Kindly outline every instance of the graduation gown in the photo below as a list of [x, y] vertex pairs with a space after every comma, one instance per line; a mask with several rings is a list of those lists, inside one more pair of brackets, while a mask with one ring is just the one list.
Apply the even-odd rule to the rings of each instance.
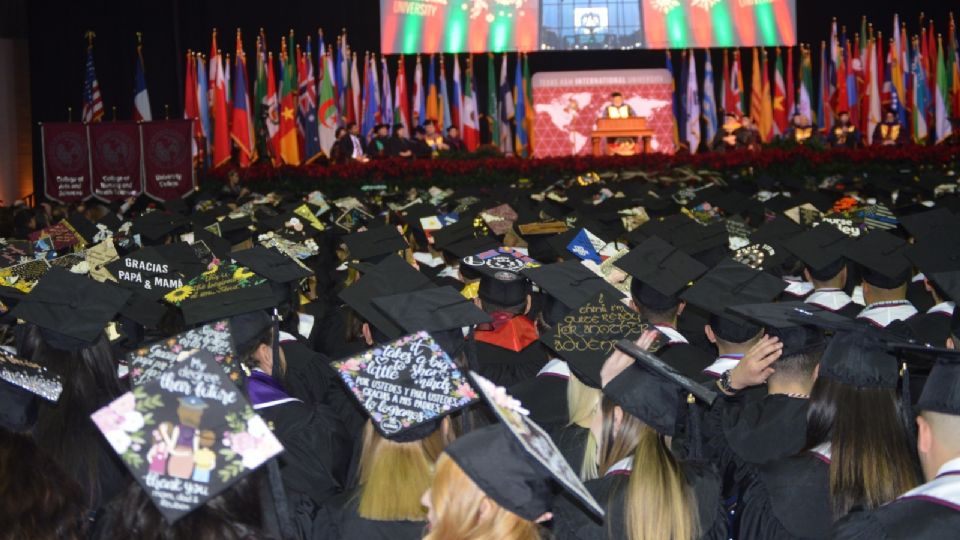
[[525, 316], [519, 315], [497, 329], [485, 330], [477, 329], [468, 341], [467, 348], [471, 353], [479, 373], [499, 386], [510, 387], [522, 381], [536, 377], [547, 362], [547, 354], [543, 345], [539, 342], [535, 326]]
[[551, 437], [561, 454], [567, 461], [571, 468], [578, 474], [582, 469], [585, 453], [591, 430], [572, 423], [560, 429]]
[[804, 299], [804, 303], [809, 303], [838, 314], [853, 319], [862, 311], [863, 307], [855, 303], [849, 295], [842, 289], [824, 288], [815, 290]]
[[960, 525], [960, 459], [955, 459], [946, 463], [940, 470], [936, 478], [910, 491], [888, 504], [870, 511], [854, 512], [839, 520], [834, 528], [833, 538], [840, 540], [897, 540], [901, 539], [920, 540], [937, 540], [957, 537]]
[[[604, 477], [585, 482], [585, 486], [607, 513], [605, 521], [599, 522], [564, 495], [559, 496], [554, 505], [553, 532], [556, 540], [618, 540], [627, 538], [624, 509], [630, 472], [629, 462], [633, 460], [629, 458], [613, 466]], [[723, 540], [727, 538], [727, 523], [721, 506], [719, 477], [710, 465], [704, 462], [682, 461], [680, 466], [687, 484], [693, 491], [696, 497], [701, 534], [697, 538], [705, 540]]]
[[932, 294], [926, 290], [924, 281], [925, 277], [923, 274], [918, 274], [912, 278], [908, 284], [906, 298], [921, 312], [925, 312], [934, 306], [934, 299]]
[[833, 521], [829, 491], [829, 458], [814, 452], [807, 453], [775, 461], [755, 468], [750, 476], [749, 485], [743, 493], [740, 510], [738, 538], [754, 540], [773, 539], [777, 540], [829, 538]]
[[880, 328], [886, 328], [900, 321], [907, 322], [918, 313], [917, 309], [907, 300], [897, 300], [899, 301], [880, 302], [876, 302], [862, 309], [856, 318]]
[[535, 378], [519, 382], [508, 389], [508, 393], [520, 401], [526, 409], [530, 411], [529, 417], [549, 434], [553, 434], [569, 423], [569, 412], [567, 396], [567, 386], [570, 375], [569, 366], [563, 361], [559, 359], [552, 359], [542, 368]]
[[408, 521], [383, 521], [367, 519], [358, 515], [359, 496], [355, 490], [341, 494], [329, 501], [327, 505], [318, 512], [316, 516], [313, 540], [351, 540], [355, 539], [372, 540], [420, 540], [423, 536], [428, 522]]
[[923, 342], [937, 347], [945, 347], [945, 341], [950, 335], [951, 320], [955, 306], [953, 302], [942, 302], [921, 313], [916, 315], [907, 321], [907, 325], [913, 333]]

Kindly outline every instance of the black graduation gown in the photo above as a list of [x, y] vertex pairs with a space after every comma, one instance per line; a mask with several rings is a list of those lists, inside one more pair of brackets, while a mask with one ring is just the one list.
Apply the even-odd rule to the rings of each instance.
[[21, 432], [29, 430], [36, 420], [36, 402], [32, 393], [15, 386], [4, 381], [0, 381], [0, 428], [15, 432]]
[[749, 486], [743, 493], [740, 509], [738, 538], [756, 540], [816, 539], [829, 537], [833, 521], [829, 491], [829, 466], [810, 452], [779, 460], [758, 467], [752, 472]]
[[508, 394], [519, 400], [526, 409], [530, 411], [529, 417], [548, 433], [553, 434], [570, 422], [567, 395], [568, 378], [558, 374], [541, 372], [538, 376], [515, 384], [508, 389]]
[[[627, 538], [624, 507], [629, 476], [625, 474], [610, 474], [605, 477], [585, 482], [585, 486], [607, 513], [605, 521], [599, 522], [565, 495], [558, 496], [554, 505], [553, 532], [556, 540], [619, 540]], [[683, 461], [681, 467], [687, 484], [693, 489], [697, 502], [701, 534], [697, 537], [702, 540], [726, 540], [727, 536], [727, 523], [721, 506], [719, 477], [710, 465], [703, 462]]]
[[551, 437], [561, 454], [567, 461], [574, 472], [579, 473], [582, 469], [583, 462], [588, 440], [589, 440], [590, 430], [575, 424], [571, 424], [560, 429]]
[[915, 281], [911, 280], [908, 284], [906, 297], [921, 315], [935, 305], [933, 295], [926, 290], [924, 280]]
[[500, 386], [510, 387], [525, 380], [534, 378], [547, 362], [547, 355], [543, 345], [538, 341], [534, 341], [518, 352], [489, 343], [474, 340], [475, 344], [476, 359], [480, 374]]
[[944, 347], [946, 340], [950, 335], [951, 315], [945, 312], [936, 312], [932, 313], [920, 313], [909, 319], [906, 323], [914, 335], [923, 342], [936, 347]]
[[666, 363], [672, 367], [678, 372], [686, 377], [695, 379], [701, 376], [702, 370], [712, 364], [715, 359], [715, 354], [709, 353], [702, 349], [688, 343], [672, 343], [660, 348], [657, 352], [658, 356]]
[[280, 345], [283, 351], [286, 362], [286, 372], [280, 382], [290, 396], [301, 400], [309, 404], [318, 404], [324, 402], [329, 386], [337, 375], [329, 365], [329, 359], [323, 355], [314, 351], [298, 339], [294, 339], [288, 334], [283, 334]]
[[960, 511], [931, 501], [916, 499], [899, 500], [870, 511], [854, 512], [837, 521], [833, 531], [832, 539], [839, 540], [938, 540], [957, 537], [960, 532]]
[[313, 540], [420, 540], [423, 536], [427, 523], [412, 521], [381, 521], [367, 519], [359, 516], [357, 512], [359, 501], [356, 492], [346, 492], [330, 500], [328, 504], [317, 513], [315, 523]]

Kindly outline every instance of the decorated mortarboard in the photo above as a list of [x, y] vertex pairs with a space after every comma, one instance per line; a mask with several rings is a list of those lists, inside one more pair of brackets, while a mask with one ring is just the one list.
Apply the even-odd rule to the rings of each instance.
[[652, 288], [661, 295], [672, 296], [679, 294], [688, 285], [707, 271], [707, 267], [679, 249], [656, 236], [652, 236], [633, 249], [617, 261], [615, 265], [630, 275], [634, 279]]
[[85, 244], [83, 237], [65, 220], [56, 224], [31, 233], [27, 236], [31, 241], [35, 243], [42, 239], [48, 239], [52, 250], [57, 251], [76, 246]]
[[25, 293], [30, 292], [41, 278], [50, 270], [50, 263], [44, 259], [37, 259], [1, 269], [0, 270], [0, 285], [14, 288]]
[[477, 396], [466, 377], [440, 346], [426, 331], [419, 331], [383, 345], [377, 346], [358, 355], [333, 362], [331, 366], [370, 417], [373, 424], [384, 437], [399, 442], [409, 442], [421, 439], [436, 430], [440, 419], [474, 402]]
[[556, 493], [554, 485], [558, 485], [583, 504], [586, 509], [599, 518], [604, 516], [603, 509], [586, 488], [548, 435], [536, 423], [529, 419], [522, 408], [500, 388], [474, 371], [469, 374], [477, 389], [501, 423], [475, 430], [457, 439], [445, 449], [446, 454], [459, 466], [484, 493], [505, 509], [527, 520], [534, 521], [551, 509]]
[[441, 249], [453, 256], [461, 259], [477, 253], [498, 249], [500, 245], [493, 236], [482, 235], [477, 237], [471, 236], [462, 240], [444, 245]]
[[761, 326], [765, 327], [770, 335], [778, 337], [783, 345], [782, 357], [787, 357], [824, 347], [826, 343], [823, 331], [819, 326], [804, 322], [800, 317], [810, 314], [828, 320], [832, 319], [839, 322], [850, 321], [846, 317], [812, 304], [801, 302], [779, 302], [741, 305], [729, 308], [730, 311]]
[[383, 225], [377, 227], [345, 236], [343, 240], [347, 247], [350, 259], [359, 260], [377, 259], [407, 248], [408, 246], [406, 241], [393, 225]]
[[62, 381], [60, 376], [50, 371], [46, 367], [29, 360], [20, 358], [3, 348], [0, 348], [0, 379], [51, 402], [57, 402], [62, 392]]
[[481, 300], [501, 306], [513, 306], [523, 302], [530, 291], [530, 285], [520, 272], [526, 268], [536, 267], [540, 264], [515, 248], [502, 247], [466, 257], [461, 260], [460, 271], [464, 277], [471, 279], [479, 275], [480, 279], [478, 295]]
[[312, 271], [297, 260], [278, 251], [261, 246], [255, 246], [245, 250], [233, 252], [231, 256], [239, 263], [272, 282], [282, 284], [297, 281], [313, 275]]
[[910, 278], [911, 264], [905, 255], [908, 245], [906, 241], [886, 231], [875, 231], [870, 234], [861, 237], [849, 245], [847, 252], [848, 258], [859, 264], [864, 270], [863, 276], [866, 281], [878, 287], [890, 289], [900, 286]]
[[258, 236], [257, 240], [260, 245], [267, 248], [273, 248], [289, 256], [300, 260], [304, 260], [319, 254], [319, 247], [314, 239], [308, 238], [301, 241], [295, 241], [282, 236], [273, 232], [269, 232]]
[[241, 380], [241, 371], [236, 359], [236, 350], [229, 321], [223, 320], [198, 327], [150, 344], [144, 345], [128, 353], [125, 357], [129, 370], [131, 382], [135, 386], [141, 386], [159, 377], [173, 365], [187, 357], [191, 353], [198, 350], [210, 353], [212, 358], [221, 366], [224, 373], [234, 384]]
[[716, 398], [716, 393], [678, 373], [652, 353], [641, 349], [632, 340], [624, 339], [616, 344], [616, 348], [633, 357], [637, 361], [603, 387], [603, 393], [626, 412], [639, 419], [662, 435], [671, 436], [676, 435], [679, 413], [687, 402], [686, 395], [693, 395], [696, 399], [710, 406]]
[[822, 270], [834, 265], [845, 257], [851, 240], [836, 228], [829, 226], [817, 226], [791, 238], [784, 242], [784, 247], [793, 254], [806, 266], [815, 272]]
[[600, 292], [575, 309], [554, 325], [552, 329], [541, 337], [541, 341], [569, 364], [571, 368], [585, 384], [596, 388], [600, 387], [600, 371], [604, 362], [613, 351], [617, 342], [622, 339], [637, 340], [650, 325], [642, 320], [639, 314], [619, 300], [620, 295], [612, 296], [605, 292]]
[[499, 247], [461, 258], [461, 265], [474, 270], [485, 276], [497, 279], [503, 277], [501, 273], [505, 272], [517, 275], [524, 269], [539, 266], [539, 263], [522, 252], [514, 248], [504, 247]]
[[106, 265], [107, 270], [111, 272], [118, 284], [127, 289], [136, 291], [145, 297], [152, 299], [156, 299], [173, 290], [183, 286], [184, 282], [183, 276], [178, 272], [176, 267], [160, 254], [158, 249], [149, 246], [128, 254]]
[[569, 260], [547, 265], [529, 268], [522, 270], [522, 274], [536, 284], [540, 289], [558, 300], [569, 309], [577, 308], [601, 292], [605, 292], [607, 298], [614, 299], [624, 296], [621, 292], [605, 280], [602, 276], [595, 273], [577, 261]]
[[2, 238], [0, 241], [0, 268], [7, 267], [33, 260], [33, 252], [32, 243], [26, 240], [9, 238]]
[[43, 337], [55, 348], [63, 350], [72, 350], [93, 344], [127, 301], [131, 293], [113, 285], [96, 282], [61, 268], [51, 268], [26, 297], [12, 311], [11, 315], [40, 326]]
[[682, 299], [715, 315], [740, 323], [742, 319], [732, 315], [727, 311], [728, 307], [745, 304], [770, 302], [786, 288], [786, 284], [783, 280], [765, 272], [754, 269], [730, 259], [725, 259], [705, 274], [691, 287], [681, 295]]
[[603, 259], [600, 254], [607, 242], [594, 234], [585, 228], [581, 228], [565, 247], [566, 251], [572, 254], [582, 261], [589, 260], [597, 264], [602, 263]]
[[[403, 332], [408, 333], [422, 330], [430, 332], [438, 332], [490, 322], [492, 318], [468, 299], [464, 298], [457, 290], [449, 286], [445, 286], [379, 297], [372, 300], [374, 306], [392, 320]], [[386, 336], [392, 339], [400, 336]]]
[[58, 267], [66, 269], [76, 274], [84, 275], [88, 274], [88, 266], [86, 263], [84, 254], [82, 253], [69, 253], [50, 260], [49, 263], [51, 267]]
[[511, 229], [518, 216], [517, 212], [507, 204], [502, 204], [483, 211], [480, 214], [486, 224], [493, 233], [499, 236], [504, 234]]
[[85, 244], [93, 244], [99, 241], [98, 235], [101, 233], [101, 229], [95, 224], [88, 219], [81, 213], [74, 212], [67, 217], [64, 221], [79, 235]]
[[156, 378], [126, 393], [91, 415], [92, 420], [135, 479], [142, 487], [168, 524], [172, 524], [225, 490], [282, 451], [283, 447], [262, 418], [256, 414], [241, 391], [223, 372], [211, 353], [194, 349]]
[[387, 336], [400, 335], [403, 331], [371, 303], [374, 298], [435, 287], [430, 280], [397, 255], [390, 255], [365, 273], [359, 280], [340, 292], [339, 297], [352, 309], [383, 334]]
[[259, 276], [247, 268], [234, 263], [223, 263], [219, 265], [211, 265], [210, 269], [190, 280], [184, 285], [165, 294], [163, 298], [167, 302], [180, 308], [188, 325], [222, 319], [230, 316], [275, 307], [276, 299], [265, 277]]
[[113, 238], [108, 238], [94, 245], [87, 249], [84, 253], [87, 264], [90, 277], [99, 282], [110, 281], [117, 281], [108, 268], [109, 264], [119, 259], [119, 256], [115, 247]]

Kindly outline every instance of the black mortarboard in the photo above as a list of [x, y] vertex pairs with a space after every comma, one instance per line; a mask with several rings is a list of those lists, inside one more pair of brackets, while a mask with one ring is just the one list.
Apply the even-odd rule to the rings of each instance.
[[863, 270], [863, 279], [874, 286], [886, 289], [893, 289], [899, 287], [910, 278], [911, 270], [911, 264], [905, 255], [908, 244], [905, 240], [901, 239], [886, 231], [878, 230], [862, 236], [855, 241], [851, 243], [847, 251], [849, 258], [860, 265]]
[[58, 401], [62, 390], [62, 380], [60, 376], [37, 363], [27, 359], [19, 358], [0, 347], [0, 379], [54, 403]]
[[[452, 287], [446, 286], [374, 298], [373, 305], [388, 317], [406, 333], [410, 333], [422, 330], [430, 332], [440, 332], [490, 322], [492, 318]], [[400, 336], [387, 336], [392, 339]]]
[[266, 278], [257, 275], [249, 269], [234, 263], [223, 263], [189, 281], [182, 287], [172, 290], [164, 296], [164, 300], [180, 308], [187, 325], [217, 320], [261, 309], [268, 309], [276, 306], [277, 300]]
[[185, 226], [189, 223], [185, 217], [155, 211], [144, 214], [133, 221], [131, 231], [131, 235], [135, 235], [139, 234], [141, 238], [146, 243], [159, 243], [168, 235], [180, 228]]
[[648, 325], [643, 323], [639, 314], [621, 302], [619, 293], [612, 295], [606, 292], [600, 292], [557, 322], [552, 329], [541, 337], [541, 341], [567, 362], [578, 377], [589, 386], [601, 388], [600, 372], [604, 362], [614, 349], [614, 345], [621, 339], [637, 340]]
[[54, 267], [49, 270], [26, 297], [11, 311], [13, 316], [35, 324], [40, 327], [42, 336], [52, 347], [63, 350], [75, 350], [95, 343], [107, 324], [112, 320], [127, 301], [131, 293], [111, 284], [99, 283], [61, 268]]
[[912, 353], [932, 357], [936, 360], [927, 378], [915, 409], [919, 411], [927, 411], [960, 416], [960, 350], [925, 347], [921, 346], [910, 346], [906, 349]]
[[538, 262], [518, 251], [510, 248], [500, 248], [489, 250], [465, 257], [461, 260], [460, 267], [461, 274], [470, 279], [478, 274], [481, 278], [478, 293], [481, 300], [501, 306], [513, 306], [523, 302], [530, 291], [530, 285], [520, 272], [524, 269], [539, 266]]
[[157, 329], [169, 310], [169, 306], [159, 302], [157, 298], [146, 297], [138, 292], [133, 293], [127, 302], [120, 310], [120, 315], [147, 329]]
[[498, 248], [500, 244], [493, 237], [485, 236], [473, 237], [471, 236], [459, 241], [446, 244], [440, 249], [459, 259], [473, 254]]
[[713, 314], [740, 324], [745, 321], [727, 311], [728, 307], [739, 305], [771, 301], [787, 287], [784, 281], [762, 271], [756, 270], [727, 258], [703, 275], [695, 284], [681, 295], [682, 299]]
[[282, 451], [283, 447], [262, 418], [256, 414], [241, 391], [223, 372], [211, 353], [196, 350], [191, 356], [170, 367], [162, 376], [121, 396], [91, 415], [91, 419], [170, 525], [220, 493]]
[[946, 208], [941, 207], [919, 213], [901, 216], [899, 219], [900, 223], [910, 236], [918, 240], [922, 240], [946, 231], [956, 231], [960, 230], [960, 216], [958, 216]]
[[96, 243], [94, 240], [99, 232], [99, 228], [82, 214], [74, 212], [65, 220], [83, 239], [88, 245]]
[[915, 267], [926, 275], [960, 270], [960, 239], [956, 235], [956, 231], [960, 231], [959, 228], [941, 232], [936, 240], [931, 239], [919, 240], [907, 247], [905, 254]]
[[655, 236], [651, 236], [617, 261], [615, 265], [632, 276], [631, 290], [639, 303], [653, 309], [664, 309], [676, 304], [676, 296], [693, 281], [707, 271], [707, 267], [678, 248]]
[[[836, 228], [831, 226], [818, 226], [791, 238], [784, 243], [784, 247], [793, 254], [814, 274], [814, 278], [818, 279], [817, 273], [836, 268], [835, 276], [842, 268], [842, 264], [837, 262], [843, 260], [850, 243], [850, 239]], [[826, 276], [827, 279], [834, 276]]]
[[395, 336], [403, 334], [401, 329], [371, 303], [374, 298], [435, 287], [429, 279], [419, 272], [397, 255], [390, 255], [365, 274], [355, 283], [340, 292], [339, 296], [345, 303], [385, 336]]
[[410, 442], [424, 438], [436, 430], [442, 417], [465, 407], [476, 400], [477, 395], [455, 363], [427, 332], [419, 331], [383, 345], [379, 345], [355, 356], [336, 361], [330, 364], [371, 419], [373, 424], [384, 437], [399, 442]]
[[814, 325], [806, 323], [797, 318], [799, 309], [805, 313], [814, 313], [819, 317], [828, 319], [835, 318], [839, 321], [849, 321], [847, 318], [815, 305], [801, 302], [780, 302], [743, 305], [729, 308], [731, 311], [766, 328], [768, 334], [779, 338], [783, 346], [782, 357], [788, 357], [823, 347], [826, 343], [822, 329]]
[[262, 246], [255, 246], [245, 250], [233, 252], [231, 256], [239, 263], [272, 282], [282, 284], [293, 282], [313, 275], [312, 271], [304, 265], [274, 249], [269, 249]]
[[603, 387], [603, 394], [626, 411], [665, 436], [673, 436], [676, 432], [679, 417], [687, 401], [686, 397], [689, 393], [710, 405], [716, 398], [716, 394], [690, 379], [678, 373], [654, 355], [635, 346], [632, 340], [623, 340], [617, 344], [617, 348], [638, 360], [635, 365], [629, 367]]
[[349, 252], [349, 258], [355, 260], [378, 259], [408, 247], [408, 244], [393, 225], [384, 225], [361, 232], [349, 234], [343, 238]]
[[855, 330], [845, 330], [837, 332], [830, 341], [821, 358], [819, 375], [852, 386], [862, 388], [896, 388], [899, 378], [899, 364], [898, 357], [890, 353], [880, 334], [866, 324]]
[[145, 298], [156, 299], [173, 289], [183, 285], [182, 275], [178, 272], [178, 268], [165, 258], [155, 246], [148, 246], [129, 253], [106, 265], [106, 269], [115, 277], [120, 286], [133, 291]]
[[603, 517], [605, 512], [585, 487], [547, 434], [525, 415], [500, 405], [493, 396], [495, 389], [494, 384], [472, 371], [470, 375], [475, 387], [500, 420], [500, 424], [477, 429], [457, 439], [446, 448], [445, 452], [484, 493], [505, 509], [525, 519], [532, 521], [537, 519], [552, 507], [556, 495], [554, 481], [596, 516]]
[[256, 233], [252, 218], [248, 215], [244, 215], [236, 217], [229, 215], [218, 222], [222, 238], [228, 241], [232, 245], [240, 244], [249, 239]]
[[[953, 271], [949, 272], [935, 273], [926, 276], [948, 298], [954, 301], [960, 300], [960, 271]], [[952, 335], [956, 336], [960, 336], [960, 310], [955, 309], [951, 320], [950, 330]]]
[[521, 273], [537, 285], [545, 292], [558, 300], [569, 309], [577, 308], [601, 292], [605, 292], [610, 299], [623, 296], [617, 289], [604, 280], [602, 276], [595, 274], [575, 259], [552, 264], [524, 269]]

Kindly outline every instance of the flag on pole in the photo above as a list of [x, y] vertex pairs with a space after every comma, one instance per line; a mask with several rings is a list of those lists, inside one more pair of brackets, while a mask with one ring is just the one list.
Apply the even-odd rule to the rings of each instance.
[[380, 93], [379, 68], [376, 59], [376, 53], [370, 53], [370, 73], [372, 78], [373, 92], [373, 102], [375, 122], [379, 124], [382, 120], [382, 101]]
[[762, 53], [762, 68], [761, 105], [759, 123], [759, 129], [762, 142], [770, 142], [773, 137], [774, 128], [773, 107], [771, 90], [771, 83], [769, 75], [769, 69], [768, 54], [765, 48]]
[[734, 50], [729, 80], [729, 86], [727, 98], [728, 107], [732, 107], [738, 116], [743, 116], [745, 108], [743, 104], [744, 96], [743, 88], [744, 86], [742, 72], [740, 62], [740, 54], [739, 50]]
[[295, 59], [290, 57], [290, 51], [295, 50], [292, 30], [288, 42], [282, 39], [281, 58], [282, 79], [279, 94], [279, 105], [280, 109], [279, 130], [277, 134], [279, 142], [279, 154], [284, 164], [295, 166], [300, 165], [301, 159], [296, 122], [296, 113], [297, 103], [296, 92], [298, 84], [296, 65]]
[[239, 163], [241, 167], [248, 167], [256, 158], [253, 127], [246, 78], [246, 59], [243, 50], [240, 30], [238, 28], [235, 59], [236, 65], [233, 92], [233, 102], [231, 130], [231, 138], [239, 150]]
[[95, 70], [93, 54], [93, 39], [95, 36], [93, 32], [87, 32], [88, 44], [85, 68], [85, 77], [81, 120], [85, 123], [97, 122], [101, 120], [104, 114], [104, 107]]
[[681, 50], [681, 61], [679, 69], [679, 82], [675, 86], [675, 91], [677, 107], [677, 123], [678, 136], [681, 142], [686, 142], [686, 126], [687, 122], [686, 107], [686, 92], [688, 84], [689, 71], [688, 68], [689, 63], [688, 56], [690, 51], [686, 49]]
[[473, 151], [478, 148], [480, 140], [477, 100], [476, 97], [476, 80], [473, 65], [473, 57], [468, 55], [466, 67], [466, 76], [464, 84], [463, 107], [461, 114], [461, 119], [463, 127], [462, 132], [462, 136], [466, 147], [468, 151]]
[[942, 37], [938, 37], [936, 72], [937, 73], [934, 112], [935, 110], [935, 143], [939, 144], [948, 138], [951, 133], [951, 127], [948, 108], [948, 88], [945, 65], [944, 52]]
[[516, 114], [514, 98], [509, 81], [508, 71], [508, 54], [502, 54], [502, 60], [500, 76], [500, 141], [499, 143], [502, 151], [507, 155], [512, 155], [514, 147], [514, 137], [512, 134], [510, 121], [515, 119]]
[[525, 94], [523, 87], [522, 60], [518, 52], [516, 68], [514, 76], [514, 93], [516, 101], [515, 108], [515, 122], [516, 126], [515, 145], [516, 154], [520, 157], [528, 157], [528, 136], [527, 132]]
[[701, 117], [700, 102], [697, 78], [695, 56], [692, 50], [689, 53], [687, 83], [685, 90], [685, 138], [689, 147], [690, 154], [696, 154], [700, 144], [701, 139], [700, 124]]
[[534, 125], [535, 115], [533, 107], [532, 84], [529, 67], [528, 57], [528, 53], [523, 53], [523, 88], [525, 92], [525, 114], [526, 130], [528, 142], [528, 156], [532, 157], [535, 140]]
[[844, 53], [841, 49], [836, 56], [837, 60], [836, 71], [836, 98], [833, 107], [834, 113], [838, 115], [843, 112], [849, 113], [849, 99], [847, 81], [847, 72]]
[[142, 44], [140, 40], [140, 33], [138, 33], [137, 56], [137, 60], [135, 72], [133, 117], [136, 122], [152, 121], [152, 116], [148, 92], [145, 79], [145, 70], [142, 52]]
[[680, 130], [681, 114], [676, 91], [677, 87], [672, 64], [671, 51], [665, 49], [666, 61], [665, 67], [670, 75], [671, 87], [670, 91], [672, 107], [673, 126], [672, 131], [674, 148], [679, 150], [680, 144]]
[[195, 58], [195, 64], [197, 68], [197, 90], [196, 95], [200, 121], [199, 126], [203, 143], [201, 150], [203, 154], [203, 159], [205, 164], [209, 165], [210, 159], [210, 153], [213, 133], [212, 129], [210, 113], [210, 105], [209, 82], [206, 61], [200, 53], [196, 53]]
[[728, 88], [727, 79], [729, 72], [729, 54], [728, 49], [724, 48], [723, 51], [723, 59], [722, 70], [720, 76], [720, 107], [725, 115], [729, 110], [728, 107]]
[[866, 134], [871, 137], [877, 124], [881, 122], [880, 88], [877, 53], [878, 51], [876, 40], [871, 40], [868, 50], [868, 77], [869, 81], [868, 96], [868, 121]]
[[705, 140], [708, 145], [714, 141], [718, 128], [718, 122], [716, 102], [715, 98], [714, 79], [710, 50], [705, 50], [705, 61], [702, 106], [702, 112], [705, 128]]
[[785, 96], [784, 109], [787, 114], [788, 124], [792, 116], [795, 112], [796, 100], [796, 87], [794, 79], [793, 47], [787, 47], [787, 61], [785, 79]]
[[927, 108], [928, 96], [926, 76], [923, 57], [919, 43], [914, 41], [914, 55], [912, 71], [912, 81], [913, 87], [912, 91], [914, 104], [912, 112], [912, 129], [914, 142], [920, 144], [924, 143], [928, 135], [928, 126], [925, 112]]
[[184, 96], [184, 110], [183, 115], [184, 119], [193, 120], [194, 131], [191, 138], [191, 154], [195, 163], [199, 156], [199, 143], [202, 132], [198, 118], [199, 113], [197, 105], [197, 91], [195, 58], [192, 51], [188, 50], [186, 54], [186, 66]]
[[428, 74], [425, 112], [426, 116], [424, 120], [439, 120], [442, 112], [439, 108], [439, 90], [437, 85], [434, 55], [431, 54], [428, 59], [429, 63]]
[[461, 80], [461, 74], [458, 55], [454, 53], [453, 60], [453, 68], [452, 91], [450, 98], [450, 115], [448, 125], [457, 127], [462, 137], [464, 129], [461, 113], [463, 97], [463, 86]]
[[817, 110], [817, 125], [820, 131], [827, 131], [830, 129], [829, 114], [829, 100], [831, 95], [829, 85], [830, 84], [829, 61], [827, 54], [825, 41], [821, 41], [820, 69], [818, 89]]
[[953, 15], [951, 12], [949, 22], [949, 28], [948, 41], [949, 50], [947, 53], [947, 76], [949, 80], [949, 104], [950, 116], [954, 118], [960, 117], [960, 51], [958, 48], [957, 35]]
[[816, 124], [817, 120], [814, 114], [812, 105], [813, 85], [812, 64], [811, 53], [808, 47], [801, 47], [801, 66], [800, 85], [798, 89], [797, 106], [797, 112], [801, 115], [806, 117], [812, 124]]
[[385, 56], [381, 56], [381, 70], [382, 74], [381, 81], [382, 90], [381, 105], [381, 123], [386, 124], [391, 130], [394, 123], [394, 116], [395, 116], [393, 91], [391, 85], [387, 60]]
[[395, 82], [394, 123], [403, 125], [409, 135], [411, 126], [409, 111], [409, 103], [407, 91], [407, 82], [405, 72], [405, 64], [404, 57], [401, 55], [398, 60], [398, 66], [396, 82]]
[[439, 87], [438, 123], [437, 128], [439, 132], [444, 133], [446, 128], [451, 124], [451, 115], [450, 98], [448, 90], [446, 73], [445, 72], [445, 57], [441, 54], [439, 60], [440, 64]]
[[351, 121], [359, 124], [361, 121], [361, 104], [360, 104], [362, 88], [359, 73], [357, 57], [356, 53], [351, 53], [350, 64], [350, 79], [348, 87], [348, 106], [351, 113]]
[[786, 94], [786, 87], [784, 79], [782, 58], [780, 48], [777, 48], [777, 54], [775, 62], [772, 111], [773, 117], [773, 133], [777, 136], [781, 136], [785, 134], [788, 128], [789, 122], [788, 110], [785, 102]]
[[370, 55], [365, 61], [366, 66], [364, 78], [363, 113], [363, 117], [361, 129], [361, 137], [365, 142], [371, 138], [377, 123], [377, 114], [379, 109], [378, 102], [378, 88], [375, 76], [377, 69], [376, 61], [374, 55]]
[[219, 51], [216, 47], [216, 30], [213, 32], [213, 51], [216, 56], [210, 59], [213, 71], [210, 75], [210, 82], [213, 89], [212, 99], [213, 103], [212, 111], [213, 129], [213, 156], [212, 167], [218, 167], [230, 161], [231, 154], [227, 99], [227, 90], [222, 58]]
[[333, 72], [335, 68], [333, 56], [329, 52], [320, 59], [324, 71], [320, 83], [318, 102], [318, 135], [321, 151], [328, 153], [336, 141], [335, 135], [339, 120], [334, 86], [335, 82]]
[[267, 147], [274, 166], [279, 166], [282, 162], [280, 154], [280, 105], [272, 52], [268, 52], [266, 56], [265, 68], [266, 72], [266, 88], [263, 105], [265, 112], [264, 117], [265, 129], [267, 137]]
[[421, 57], [418, 53], [416, 57], [416, 65], [414, 74], [413, 89], [413, 102], [412, 121], [411, 128], [423, 125], [426, 113], [426, 94], [424, 84]]
[[487, 53], [487, 111], [486, 118], [490, 135], [490, 143], [495, 146], [498, 146], [501, 139], [500, 132], [499, 110], [497, 86], [496, 73], [493, 53]]
[[346, 50], [347, 49], [345, 33], [337, 37], [336, 56], [334, 60], [334, 80], [335, 91], [337, 98], [337, 108], [340, 113], [340, 121], [348, 122], [347, 93], [347, 80], [349, 76], [349, 56]]
[[317, 90], [310, 37], [308, 36], [301, 66], [301, 76], [299, 100], [299, 110], [300, 120], [304, 130], [303, 134], [304, 140], [303, 163], [309, 164], [324, 154], [319, 135], [318, 108]]
[[[751, 86], [749, 114], [754, 121], [758, 128], [762, 113], [763, 83], [759, 52], [759, 48], [752, 48], [752, 55]], [[763, 137], [762, 131], [760, 136]]]

